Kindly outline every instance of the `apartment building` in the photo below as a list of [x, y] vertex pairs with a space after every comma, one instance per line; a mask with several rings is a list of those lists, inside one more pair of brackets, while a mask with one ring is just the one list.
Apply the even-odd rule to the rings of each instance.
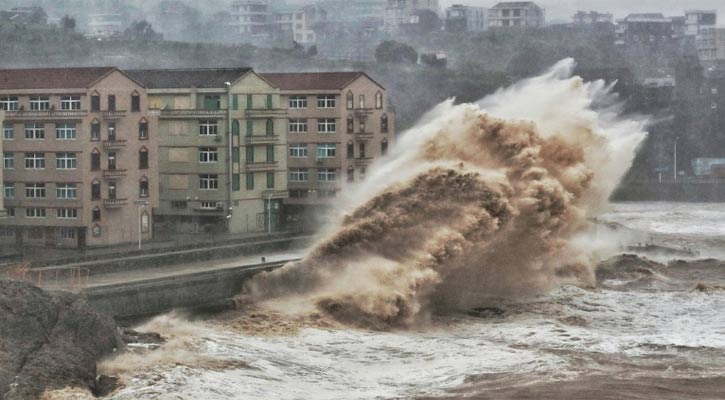
[[477, 7], [455, 4], [446, 9], [445, 14], [445, 30], [448, 32], [481, 32], [487, 30], [487, 9], [483, 7]]
[[419, 21], [419, 12], [426, 10], [438, 15], [440, 11], [439, 0], [388, 0], [384, 18], [384, 26], [387, 31], [393, 32], [398, 30], [402, 25], [411, 24], [417, 24]]
[[696, 40], [696, 45], [699, 57], [701, 62], [709, 64], [718, 62], [719, 63], [725, 61], [725, 28], [721, 27], [702, 28]]
[[618, 21], [616, 32], [616, 44], [629, 46], [636, 45], [657, 46], [663, 44], [671, 43], [676, 37], [672, 18], [668, 18], [660, 13], [644, 13], [642, 14], [631, 14], [624, 18]]
[[[6, 217], [6, 211], [4, 205], [4, 186], [3, 173], [4, 165], [0, 165], [0, 219]], [[6, 232], [4, 227], [0, 226], [0, 237], [7, 236]], [[0, 125], [4, 124], [4, 111], [0, 110]], [[0, 136], [0, 154], [4, 154], [3, 149], [3, 141]]]
[[232, 18], [231, 27], [239, 36], [242, 41], [254, 43], [259, 43], [269, 39], [272, 31], [273, 20], [268, 0], [234, 0], [231, 5], [232, 10], [231, 14]]
[[716, 10], [686, 10], [685, 15], [686, 35], [691, 36], [696, 36], [700, 34], [702, 29], [707, 28], [714, 28], [717, 23], [717, 14]]
[[261, 76], [281, 90], [281, 102], [287, 108], [286, 125], [288, 148], [287, 162], [289, 197], [285, 202], [286, 212], [292, 217], [303, 214], [311, 209], [328, 206], [344, 186], [363, 180], [368, 169], [375, 159], [385, 155], [395, 139], [395, 115], [384, 87], [362, 72], [331, 72], [327, 73], [266, 73]]
[[150, 107], [159, 115], [159, 168], [162, 200], [156, 213], [158, 226], [170, 232], [201, 232], [225, 230], [235, 233], [264, 231], [277, 228], [281, 219], [282, 201], [287, 197], [286, 112], [280, 103], [280, 90], [248, 68], [231, 69], [163, 70], [133, 70], [128, 73], [147, 87]]
[[0, 70], [0, 110], [6, 111], [3, 126], [3, 189], [8, 217], [0, 221], [3, 228], [3, 241], [63, 247], [106, 246], [151, 238], [153, 216], [152, 211], [158, 204], [156, 119], [148, 114], [147, 96], [145, 87], [115, 67], [89, 68]]
[[545, 26], [545, 10], [533, 2], [500, 2], [490, 9], [488, 13], [488, 24], [490, 28], [511, 27], [541, 27]]
[[594, 11], [587, 12], [583, 11], [578, 11], [573, 17], [573, 23], [576, 25], [583, 25], [606, 24], [614, 24], [614, 18], [612, 13], [605, 13]]

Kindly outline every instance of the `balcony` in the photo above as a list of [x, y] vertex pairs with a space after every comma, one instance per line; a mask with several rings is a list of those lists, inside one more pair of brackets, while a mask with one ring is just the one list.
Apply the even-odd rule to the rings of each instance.
[[354, 163], [356, 167], [362, 167], [367, 166], [373, 163], [374, 159], [370, 157], [357, 157], [359, 158], [355, 158]]
[[224, 118], [228, 112], [225, 110], [187, 109], [162, 109], [160, 112], [160, 119], [188, 119], [211, 118]]
[[268, 117], [283, 116], [287, 115], [287, 109], [274, 109], [270, 108], [268, 109], [245, 109], [245, 115], [249, 117]]
[[115, 169], [111, 169], [107, 170], [103, 170], [103, 176], [105, 179], [112, 180], [117, 180], [122, 178], [126, 176], [127, 174], [127, 170]]
[[118, 149], [122, 148], [126, 146], [127, 142], [126, 140], [105, 140], [107, 141], [103, 141], [103, 148], [108, 149]]
[[104, 207], [109, 209], [120, 208], [128, 204], [128, 199], [104, 199], [103, 202]]
[[285, 199], [289, 198], [289, 192], [287, 191], [273, 190], [266, 190], [261, 193], [263, 194], [262, 195], [263, 199]]
[[25, 120], [50, 119], [59, 120], [67, 119], [74, 120], [81, 119], [87, 116], [88, 112], [84, 110], [33, 110], [31, 111], [7, 111], [4, 117], [8, 120]]
[[274, 170], [278, 166], [278, 162], [274, 161], [270, 162], [266, 161], [264, 162], [258, 162], [246, 163], [246, 169], [248, 172], [265, 171]]
[[355, 134], [355, 138], [359, 140], [366, 140], [373, 139], [374, 135], [374, 133], [372, 132], [356, 132]]
[[106, 119], [112, 119], [110, 120], [124, 118], [126, 115], [126, 111], [111, 110], [107, 110], [101, 112], [103, 118]]
[[273, 144], [279, 142], [279, 136], [273, 135], [257, 136], [251, 135], [253, 136], [245, 136], [243, 141], [247, 144]]

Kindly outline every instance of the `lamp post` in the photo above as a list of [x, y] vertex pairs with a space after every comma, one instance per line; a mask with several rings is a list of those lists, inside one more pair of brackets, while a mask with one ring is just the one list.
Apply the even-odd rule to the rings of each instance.
[[138, 250], [140, 251], [142, 247], [142, 217], [141, 213], [142, 209], [149, 205], [149, 201], [138, 200], [134, 202], [138, 207]]

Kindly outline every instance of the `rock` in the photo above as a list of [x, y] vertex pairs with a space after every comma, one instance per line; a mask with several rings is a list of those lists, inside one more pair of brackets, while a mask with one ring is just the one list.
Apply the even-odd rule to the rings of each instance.
[[100, 375], [96, 380], [95, 385], [93, 389], [93, 394], [98, 397], [103, 397], [108, 395], [114, 392], [119, 386], [119, 378], [105, 375]]
[[127, 328], [122, 330], [122, 337], [123, 341], [127, 344], [162, 344], [166, 342], [166, 341], [160, 334], [152, 332], [138, 332], [132, 329]]
[[45, 390], [62, 389], [67, 387], [94, 388], [96, 381], [96, 363], [103, 357], [125, 346], [111, 317], [101, 315], [89, 307], [83, 296], [67, 293], [50, 293], [28, 284], [19, 282], [0, 280], [0, 398], [7, 400], [19, 400], [38, 399]]

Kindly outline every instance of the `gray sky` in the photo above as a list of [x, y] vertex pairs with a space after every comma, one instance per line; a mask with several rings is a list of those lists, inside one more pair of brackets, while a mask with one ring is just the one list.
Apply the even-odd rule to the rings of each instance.
[[[621, 18], [632, 12], [663, 12], [666, 16], [684, 15], [684, 9], [718, 9], [718, 25], [725, 25], [725, 1], [721, 0], [534, 0], [540, 5], [547, 9], [547, 19], [569, 19], [578, 10], [590, 10], [612, 12], [616, 18]], [[446, 7], [452, 4], [464, 4], [490, 7], [498, 1], [493, 0], [441, 0], [442, 7]]]

